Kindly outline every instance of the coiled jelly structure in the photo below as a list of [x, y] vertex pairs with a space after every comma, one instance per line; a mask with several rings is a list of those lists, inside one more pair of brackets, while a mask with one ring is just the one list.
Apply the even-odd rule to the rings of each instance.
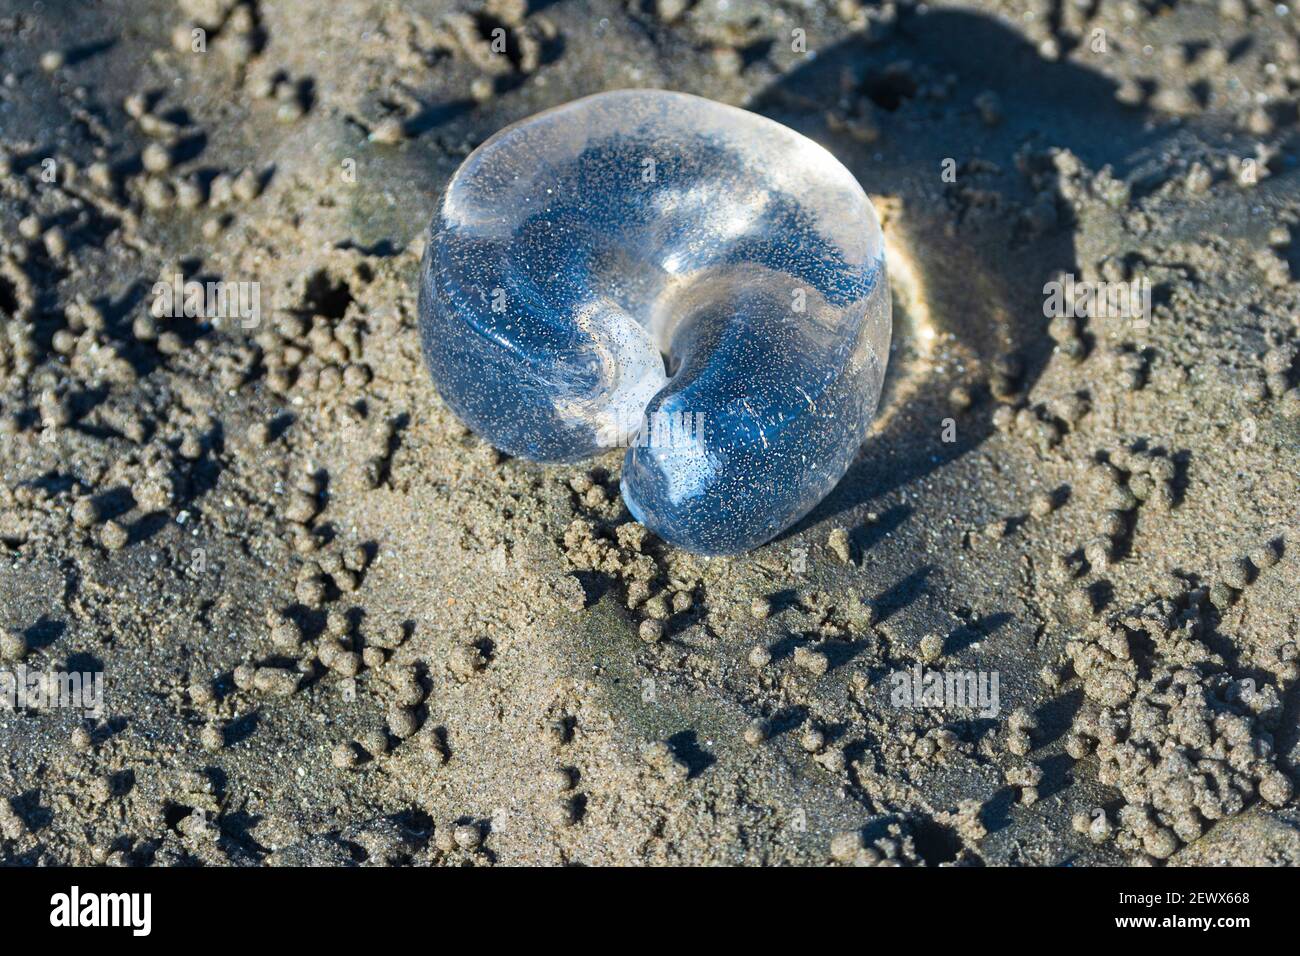
[[630, 514], [669, 543], [703, 555], [739, 554], [769, 540], [810, 511], [845, 474], [875, 415], [890, 348], [890, 301], [881, 231], [873, 207], [856, 179], [823, 147], [768, 118], [701, 98], [654, 89], [601, 93], [549, 110], [504, 129], [476, 149], [451, 178], [434, 217], [421, 269], [419, 310], [424, 357], [443, 399], [472, 430], [509, 454], [543, 462], [572, 462], [614, 447], [628, 447], [620, 487]]

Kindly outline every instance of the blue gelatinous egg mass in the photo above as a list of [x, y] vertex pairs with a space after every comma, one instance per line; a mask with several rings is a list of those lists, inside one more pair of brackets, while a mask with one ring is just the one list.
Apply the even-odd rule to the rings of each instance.
[[442, 397], [467, 425], [505, 452], [537, 461], [568, 462], [626, 446], [621, 493], [630, 512], [665, 541], [710, 556], [742, 552], [766, 542], [809, 512], [845, 474], [875, 415], [889, 349], [890, 307], [881, 232], [870, 202], [855, 178], [822, 147], [765, 117], [693, 96], [654, 90], [625, 90], [580, 99], [504, 129], [473, 152], [448, 184], [434, 218], [422, 266], [419, 309], [424, 357]]

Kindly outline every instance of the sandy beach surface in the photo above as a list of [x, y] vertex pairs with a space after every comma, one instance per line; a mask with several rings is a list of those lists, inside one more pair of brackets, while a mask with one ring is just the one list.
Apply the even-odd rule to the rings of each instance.
[[[1254, 0], [947, 3], [499, 0], [488, 2], [0, 2], [0, 675], [75, 674], [102, 691], [102, 707], [0, 705], [0, 862], [13, 864], [218, 865], [764, 864], [913, 865], [1280, 864], [1300, 863], [1296, 773], [1300, 622], [1300, 193], [1296, 163], [1300, 46], [1293, 8]], [[415, 299], [419, 259], [438, 192], [469, 152], [504, 125], [579, 96], [624, 86], [679, 89], [763, 113], [826, 145], [861, 182], [883, 218], [894, 290], [894, 346], [880, 418], [845, 479], [806, 519], [768, 545], [740, 557], [703, 559], [664, 545], [631, 518], [618, 493], [621, 453], [570, 466], [506, 458], [462, 426], [439, 398], [421, 361]], [[1145, 289], [1143, 314], [1044, 317], [1051, 282]], [[219, 314], [156, 316], [159, 287], [223, 281], [232, 295]], [[952, 706], [943, 677], [974, 680], [975, 707]]]

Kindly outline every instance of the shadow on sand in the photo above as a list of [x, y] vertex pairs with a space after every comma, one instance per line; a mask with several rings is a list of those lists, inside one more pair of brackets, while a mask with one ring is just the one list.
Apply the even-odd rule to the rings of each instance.
[[[1156, 125], [1145, 111], [1118, 103], [1113, 81], [1075, 63], [1046, 61], [1021, 36], [988, 17], [957, 11], [905, 14], [891, 38], [875, 43], [856, 37], [825, 51], [757, 96], [748, 107], [800, 131], [826, 146], [850, 169], [873, 197], [885, 197], [881, 214], [892, 253], [903, 255], [890, 265], [898, 286], [913, 285], [922, 295], [924, 316], [896, 298], [895, 339], [879, 421], [849, 472], [829, 496], [785, 535], [795, 534], [915, 480], [978, 446], [992, 431], [989, 414], [956, 412], [947, 397], [953, 384], [985, 381], [992, 362], [1005, 355], [1016, 358], [1020, 392], [1032, 387], [1053, 351], [1043, 315], [1044, 285], [1055, 272], [1081, 273], [1084, 263], [1078, 262], [1069, 205], [1060, 198], [1047, 151], [1054, 147], [1070, 150], [1093, 172], [1110, 165], [1121, 179], [1174, 129]], [[988, 123], [974, 101], [985, 92], [994, 94], [1000, 119]], [[943, 442], [943, 420], [956, 419], [956, 441]], [[946, 160], [955, 160], [956, 182], [944, 182], [941, 174]], [[927, 334], [937, 346], [932, 362], [922, 355]], [[973, 389], [977, 405], [991, 401], [986, 389]]]

